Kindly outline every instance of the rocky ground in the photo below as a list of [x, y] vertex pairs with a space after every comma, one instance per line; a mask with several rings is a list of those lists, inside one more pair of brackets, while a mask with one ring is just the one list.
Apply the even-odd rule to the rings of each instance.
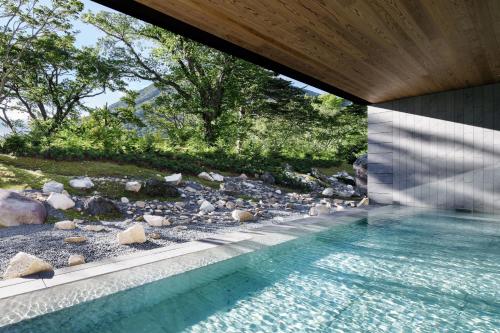
[[[359, 200], [356, 188], [349, 184], [355, 180], [345, 173], [321, 180], [310, 175], [303, 175], [306, 182], [317, 181], [317, 186], [310, 186], [311, 190], [306, 193], [291, 192], [273, 185], [272, 175], [251, 179], [243, 175], [236, 177], [225, 177], [214, 173], [201, 175], [200, 181], [182, 179], [179, 174], [162, 182], [155, 181], [153, 185], [142, 179], [111, 177], [92, 177], [86, 180], [93, 184], [110, 183], [129, 189], [130, 197], [135, 196], [134, 181], [142, 185], [140, 191], [149, 191], [153, 195], [168, 192], [168, 198], [131, 200], [127, 197], [111, 200], [91, 191], [91, 187], [86, 195], [69, 195], [54, 183], [44, 186], [45, 192], [41, 189], [24, 190], [20, 194], [24, 197], [43, 204], [48, 213], [47, 224], [25, 224], [0, 229], [0, 272], [4, 272], [11, 258], [22, 251], [47, 261], [54, 267], [68, 266], [69, 255], [83, 255], [86, 262], [133, 252], [209, 237], [215, 234], [254, 228], [264, 225], [280, 223], [288, 218], [309, 215], [320, 215], [339, 209], [354, 207]], [[117, 235], [127, 229], [138, 224], [143, 228], [146, 236], [145, 241], [124, 245], [118, 242]], [[52, 224], [62, 220], [74, 221], [69, 230], [60, 230], [61, 224]], [[51, 194], [55, 190], [63, 194]], [[66, 238], [84, 236], [72, 240]]]

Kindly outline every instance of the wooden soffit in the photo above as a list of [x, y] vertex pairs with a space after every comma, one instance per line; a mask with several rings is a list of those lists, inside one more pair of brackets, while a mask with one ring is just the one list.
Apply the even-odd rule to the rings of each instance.
[[136, 0], [95, 0], [100, 3], [220, 49], [357, 102], [376, 103], [406, 97], [491, 83], [500, 81], [500, 0], [341, 0]]

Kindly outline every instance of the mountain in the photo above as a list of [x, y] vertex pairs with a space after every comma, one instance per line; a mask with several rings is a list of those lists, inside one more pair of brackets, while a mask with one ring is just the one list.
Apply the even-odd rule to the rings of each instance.
[[[153, 100], [160, 95], [160, 90], [153, 85], [155, 84], [152, 84], [138, 91], [139, 94], [136, 100], [136, 104], [139, 109], [140, 105]], [[123, 101], [119, 101], [114, 103], [109, 106], [112, 110], [117, 108], [127, 106]], [[307, 96], [310, 96], [314, 97], [319, 95], [319, 93], [310, 90], [305, 88], [301, 88]]]

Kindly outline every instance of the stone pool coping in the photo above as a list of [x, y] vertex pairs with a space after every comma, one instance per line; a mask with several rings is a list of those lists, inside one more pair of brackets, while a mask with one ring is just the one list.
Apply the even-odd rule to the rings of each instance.
[[131, 288], [136, 287], [251, 252], [270, 246], [277, 245], [305, 235], [324, 231], [336, 225], [354, 222], [366, 216], [369, 211], [383, 211], [383, 207], [368, 206], [363, 208], [353, 208], [322, 217], [298, 217], [279, 224], [265, 226], [253, 229], [217, 235], [212, 237], [134, 253], [76, 266], [56, 269], [52, 277], [42, 273], [29, 278], [22, 278], [0, 281], [0, 327], [55, 311]]

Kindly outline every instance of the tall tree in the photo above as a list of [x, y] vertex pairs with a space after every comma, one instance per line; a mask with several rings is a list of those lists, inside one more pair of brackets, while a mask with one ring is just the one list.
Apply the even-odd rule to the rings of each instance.
[[76, 0], [0, 0], [0, 103], [5, 118], [6, 114], [6, 100], [9, 95], [5, 86], [8, 81], [10, 76], [18, 69], [24, 55], [31, 49], [33, 41], [40, 36], [57, 31], [63, 31], [67, 30], [71, 27], [70, 20], [74, 18], [83, 8], [82, 2]]
[[83, 99], [103, 94], [108, 88], [114, 89], [121, 82], [117, 77], [114, 64], [104, 59], [99, 55], [99, 50], [90, 47], [78, 48], [74, 45], [75, 39], [71, 34], [61, 35], [53, 33], [37, 37], [32, 43], [31, 48], [25, 52], [18, 66], [18, 70], [13, 73], [5, 84], [11, 96], [16, 102], [17, 110], [24, 113], [37, 125], [42, 127], [46, 135], [50, 135], [59, 128], [68, 117], [75, 116], [84, 108]]

